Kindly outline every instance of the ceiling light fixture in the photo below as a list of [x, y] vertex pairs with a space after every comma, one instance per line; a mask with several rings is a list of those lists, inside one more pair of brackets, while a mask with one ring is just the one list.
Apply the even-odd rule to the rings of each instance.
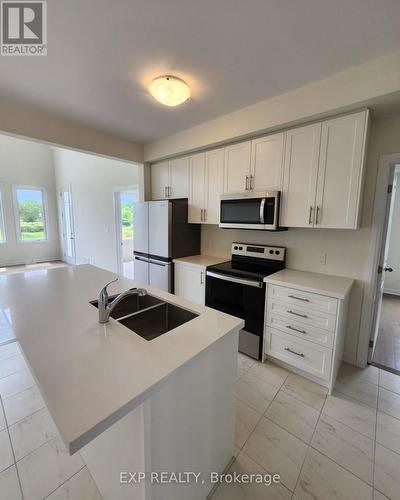
[[181, 79], [174, 76], [167, 75], [155, 78], [149, 85], [149, 90], [151, 94], [156, 100], [165, 105], [171, 107], [179, 105], [186, 101], [190, 96], [190, 90], [188, 85]]

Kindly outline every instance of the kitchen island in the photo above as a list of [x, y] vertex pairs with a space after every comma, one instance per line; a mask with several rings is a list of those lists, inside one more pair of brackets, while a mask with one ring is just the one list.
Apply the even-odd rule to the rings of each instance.
[[[144, 287], [151, 296], [197, 314], [191, 320], [150, 341], [135, 333], [114, 319], [105, 324], [98, 323], [98, 310], [89, 302], [96, 299], [101, 288], [114, 278], [114, 274], [89, 265], [82, 265], [0, 277], [0, 308], [7, 311], [10, 323], [49, 410], [69, 452], [81, 454], [105, 500], [128, 499], [204, 499], [212, 488], [208, 472], [222, 472], [231, 460], [234, 448], [235, 387], [238, 333], [244, 324], [241, 320], [149, 287]], [[194, 474], [188, 476], [191, 481], [185, 484], [163, 484], [161, 475], [150, 476], [151, 472], [189, 472], [202, 473], [196, 483]], [[110, 286], [110, 294], [119, 293], [135, 286], [134, 282], [122, 278]], [[147, 473], [144, 479], [130, 476], [137, 472]]]

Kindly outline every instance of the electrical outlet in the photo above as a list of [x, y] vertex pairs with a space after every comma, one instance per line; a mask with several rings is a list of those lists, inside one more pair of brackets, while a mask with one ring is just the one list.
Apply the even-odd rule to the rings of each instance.
[[325, 253], [323, 254], [321, 254], [320, 257], [320, 264], [325, 265], [326, 265], [327, 258], [327, 254]]

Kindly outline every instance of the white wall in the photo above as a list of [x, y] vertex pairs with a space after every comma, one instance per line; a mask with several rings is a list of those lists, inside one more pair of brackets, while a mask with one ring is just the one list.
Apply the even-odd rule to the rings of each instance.
[[143, 162], [143, 145], [134, 142], [126, 138], [122, 138], [88, 126], [78, 122], [65, 119], [28, 105], [14, 100], [8, 96], [0, 99], [0, 130], [7, 133], [47, 142], [51, 145], [63, 146], [86, 152], [91, 152], [102, 155], [119, 158], [130, 161]]
[[[23, 140], [0, 134], [0, 184], [2, 184], [3, 204], [7, 244], [0, 244], [0, 266], [59, 259], [60, 255], [54, 170], [53, 163], [53, 153], [50, 147], [30, 141]], [[36, 186], [46, 188], [48, 208], [47, 214], [48, 218], [48, 241], [42, 242], [27, 242], [21, 243], [17, 242], [13, 205], [12, 184]]]
[[393, 273], [386, 272], [384, 276], [384, 292], [397, 295], [400, 295], [400, 172], [395, 173], [395, 182], [392, 184], [397, 187], [393, 192], [394, 199], [393, 202], [391, 216], [390, 231], [387, 242], [388, 246], [387, 262], [387, 266], [393, 268]]
[[76, 264], [81, 264], [89, 261], [93, 264], [117, 273], [117, 259], [116, 236], [114, 205], [114, 190], [119, 188], [136, 186], [139, 181], [139, 169], [136, 165], [72, 151], [55, 148], [54, 159], [56, 176], [57, 192], [66, 185], [71, 185], [75, 233], [76, 257]]

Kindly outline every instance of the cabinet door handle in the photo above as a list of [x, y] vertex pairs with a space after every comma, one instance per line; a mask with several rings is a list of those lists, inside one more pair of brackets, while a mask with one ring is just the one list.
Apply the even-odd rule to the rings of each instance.
[[250, 176], [246, 175], [245, 180], [245, 190], [246, 190], [250, 189], [248, 187], [248, 183], [249, 177]]
[[254, 189], [254, 176], [250, 174], [250, 190], [253, 189]]
[[301, 357], [303, 358], [306, 356], [302, 353], [299, 353], [293, 350], [288, 347], [285, 347], [284, 350], [296, 355]]
[[289, 298], [291, 298], [302, 301], [306, 302], [310, 302], [310, 300], [306, 298], [299, 297], [292, 295], [288, 295]]
[[308, 222], [310, 226], [312, 223], [312, 216], [313, 208], [314, 207], [310, 206], [309, 211], [309, 220]]
[[316, 208], [316, 213], [315, 224], [318, 224], [319, 222], [319, 218], [320, 208], [318, 205]]
[[165, 186], [164, 189], [164, 195], [166, 199], [168, 196], [167, 190], [167, 186]]
[[291, 310], [287, 310], [287, 314], [288, 313], [304, 318], [308, 318], [308, 315], [304, 314], [302, 314], [295, 312]]
[[291, 330], [304, 334], [308, 334], [307, 333], [305, 330], [301, 330], [291, 326], [292, 325], [287, 325], [286, 327]]
[[200, 283], [201, 285], [204, 284], [204, 273], [205, 272], [201, 271], [200, 276]]
[[172, 195], [172, 187], [170, 186], [168, 186], [168, 197], [171, 197]]
[[205, 210], [201, 209], [201, 222], [203, 222], [204, 218], [203, 211]]
[[203, 209], [203, 217], [204, 217], [203, 221], [206, 222], [206, 217], [207, 219], [206, 214], [206, 209]]

